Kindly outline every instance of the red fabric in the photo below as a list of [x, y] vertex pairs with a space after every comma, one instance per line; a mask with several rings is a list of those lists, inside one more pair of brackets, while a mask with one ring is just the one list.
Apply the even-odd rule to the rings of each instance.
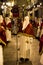
[[0, 39], [6, 43], [7, 39], [6, 41], [6, 34], [4, 29], [0, 27]]
[[29, 35], [34, 35], [33, 27], [31, 23], [29, 24], [28, 25], [24, 31], [24, 33], [31, 34]]
[[6, 37], [5, 28], [6, 30], [6, 24], [4, 19], [2, 23], [0, 23], [0, 39], [4, 42], [6, 43], [7, 42]]
[[36, 27], [40, 26], [39, 25], [39, 23], [35, 23]]
[[43, 43], [43, 34], [40, 39], [40, 42]]
[[43, 25], [43, 23], [41, 23], [41, 28]]
[[6, 25], [8, 26], [6, 27], [11, 28], [11, 22]]
[[42, 30], [43, 23], [41, 23], [41, 28]]
[[13, 13], [13, 17], [19, 17], [19, 13]]
[[2, 23], [1, 22], [1, 26], [3, 26], [6, 30], [6, 24], [4, 19]]
[[43, 23], [41, 23], [41, 26], [43, 26]]

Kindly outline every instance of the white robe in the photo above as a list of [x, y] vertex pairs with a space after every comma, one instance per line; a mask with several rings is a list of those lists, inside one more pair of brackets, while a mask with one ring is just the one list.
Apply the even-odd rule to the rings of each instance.
[[43, 52], [40, 59], [40, 63], [43, 65]]
[[[6, 35], [7, 41], [11, 41], [11, 32], [7, 26], [6, 30]], [[10, 18], [6, 17], [5, 22], [6, 20], [6, 25], [8, 25], [10, 22], [11, 24], [11, 22]]]
[[23, 26], [22, 30], [26, 29], [26, 28], [29, 23], [29, 17], [27, 15], [24, 19]]
[[7, 29], [6, 30], [6, 37], [7, 41], [11, 41], [11, 31]]
[[0, 65], [3, 65], [3, 49], [1, 44], [0, 47]]

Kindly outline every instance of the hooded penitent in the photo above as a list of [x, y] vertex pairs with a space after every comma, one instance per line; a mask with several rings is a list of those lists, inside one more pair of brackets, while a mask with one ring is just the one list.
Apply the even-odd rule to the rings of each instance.
[[23, 24], [23, 29], [22, 27], [23, 32], [30, 35], [34, 35], [33, 31], [33, 27], [31, 23], [29, 22], [29, 18], [30, 17], [26, 16], [24, 21]]
[[6, 35], [7, 41], [11, 41], [11, 19], [8, 17], [5, 18], [6, 26]]
[[4, 20], [1, 14], [0, 16], [0, 44], [2, 45], [6, 45], [6, 35], [5, 31], [6, 25]]

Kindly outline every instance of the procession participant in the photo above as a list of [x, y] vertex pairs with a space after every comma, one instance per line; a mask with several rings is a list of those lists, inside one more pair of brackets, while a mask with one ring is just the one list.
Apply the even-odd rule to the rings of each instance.
[[6, 32], [7, 42], [9, 43], [11, 40], [11, 19], [8, 17], [5, 18], [6, 26]]
[[42, 51], [43, 43], [43, 19], [41, 25], [40, 37], [40, 42], [39, 53]]
[[23, 29], [24, 33], [26, 33], [30, 35], [34, 35], [33, 27], [31, 21], [33, 20], [29, 20], [29, 18], [30, 17], [26, 16], [24, 22], [23, 21], [23, 26], [22, 31]]
[[3, 46], [6, 45], [7, 41], [6, 40], [6, 32], [5, 34], [6, 28], [5, 30], [6, 26], [5, 28], [6, 25], [2, 15], [0, 15], [0, 65], [3, 65]]
[[35, 27], [37, 28], [39, 25], [38, 19], [39, 18], [35, 17]]
[[[21, 42], [22, 44], [20, 44], [20, 53], [22, 54], [19, 56], [24, 59], [26, 60], [26, 59], [30, 59], [30, 53], [29, 53], [29, 55], [27, 55], [27, 52], [28, 50], [31, 50], [30, 47], [28, 46], [28, 43], [29, 43], [29, 45], [32, 43], [33, 44], [32, 42], [33, 42], [33, 37], [34, 37], [33, 25], [32, 25], [32, 20], [29, 20], [29, 17], [27, 16], [24, 18], [24, 20], [22, 24], [24, 26], [22, 28], [23, 33], [22, 34], [21, 37], [22, 39], [21, 39]], [[29, 41], [29, 42], [28, 42]], [[30, 52], [30, 51], [29, 52]]]

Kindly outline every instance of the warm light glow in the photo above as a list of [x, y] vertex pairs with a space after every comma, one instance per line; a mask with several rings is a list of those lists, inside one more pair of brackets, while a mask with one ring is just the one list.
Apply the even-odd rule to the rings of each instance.
[[30, 4], [29, 7], [30, 9]]
[[28, 10], [30, 7], [30, 5], [28, 5], [27, 8]]
[[7, 2], [6, 5], [11, 6], [15, 5], [14, 4], [14, 2]]
[[3, 5], [5, 5], [5, 2], [3, 2]]
[[40, 5], [37, 5], [37, 7], [40, 7]]
[[4, 6], [2, 4], [1, 8], [4, 9]]
[[24, 7], [25, 5], [26, 4], [21, 5]]
[[42, 3], [39, 4], [42, 5]]
[[34, 7], [35, 9], [35, 4]]
[[7, 8], [6, 4], [4, 7], [5, 8]]
[[3, 9], [8, 7], [6, 5], [2, 5], [1, 8]]
[[12, 1], [11, 6], [14, 6], [14, 2], [13, 3]]
[[11, 6], [11, 3], [9, 2], [7, 2], [6, 5]]

